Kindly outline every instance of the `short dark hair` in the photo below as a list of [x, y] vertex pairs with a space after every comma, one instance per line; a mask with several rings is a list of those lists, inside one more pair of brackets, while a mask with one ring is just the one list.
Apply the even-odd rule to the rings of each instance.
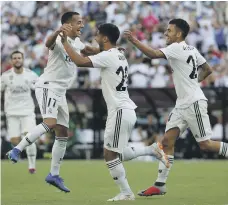
[[100, 34], [101, 34], [108, 37], [109, 41], [113, 44], [115, 45], [120, 35], [120, 33], [119, 29], [116, 25], [109, 23], [106, 23], [99, 25], [98, 29]]
[[173, 24], [182, 31], [182, 35], [184, 39], [186, 38], [189, 32], [190, 28], [189, 24], [184, 20], [182, 19], [172, 19], [169, 23], [169, 24]]
[[70, 20], [71, 20], [74, 15], [81, 15], [77, 12], [74, 12], [71, 11], [64, 13], [61, 18], [61, 22], [62, 24], [66, 23]]
[[24, 58], [24, 54], [20, 51], [16, 50], [17, 51], [12, 52], [10, 57], [11, 57], [12, 60], [13, 56], [13, 55], [18, 53], [22, 55], [22, 58]]

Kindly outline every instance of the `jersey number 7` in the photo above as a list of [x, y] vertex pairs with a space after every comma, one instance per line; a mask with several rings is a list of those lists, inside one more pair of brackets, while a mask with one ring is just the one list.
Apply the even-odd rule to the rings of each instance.
[[192, 79], [198, 78], [197, 77], [197, 71], [196, 73], [197, 70], [196, 65], [194, 59], [192, 55], [190, 55], [187, 60], [188, 65], [192, 60], [193, 69], [190, 75], [188, 76]]
[[128, 75], [128, 70], [126, 65], [125, 69], [124, 70], [122, 66], [121, 66], [117, 69], [116, 73], [118, 76], [121, 72], [122, 76], [122, 79], [118, 86], [116, 88], [117, 91], [125, 91], [127, 86], [125, 86]]

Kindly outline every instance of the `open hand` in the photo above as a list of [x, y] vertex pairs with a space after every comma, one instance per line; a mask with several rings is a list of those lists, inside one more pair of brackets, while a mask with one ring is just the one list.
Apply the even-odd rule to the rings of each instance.
[[61, 36], [61, 41], [62, 43], [66, 43], [67, 41], [67, 36], [65, 31], [63, 31], [59, 33], [60, 38]]
[[133, 40], [137, 39], [135, 38], [130, 30], [126, 30], [125, 32], [124, 30], [124, 37], [131, 42], [133, 42]]

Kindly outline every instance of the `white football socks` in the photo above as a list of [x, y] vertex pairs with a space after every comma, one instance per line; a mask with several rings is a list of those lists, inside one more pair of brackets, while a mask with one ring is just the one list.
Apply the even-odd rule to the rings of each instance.
[[219, 154], [225, 157], [228, 157], [228, 144], [223, 142], [220, 142], [220, 147]]
[[117, 158], [111, 161], [106, 162], [107, 165], [109, 169], [111, 175], [117, 185], [119, 186], [121, 193], [127, 194], [131, 194], [132, 192], [128, 183], [127, 178], [126, 180], [126, 175], [125, 170], [122, 163], [119, 158]]
[[67, 142], [67, 138], [65, 136], [64, 138], [56, 137], [54, 144], [52, 148], [52, 156], [51, 167], [50, 172], [52, 176], [59, 175], [59, 174], [61, 163], [65, 154]]
[[170, 170], [173, 164], [174, 160], [174, 156], [170, 155], [167, 155], [169, 163], [170, 163], [170, 167], [169, 168], [165, 168], [167, 167], [160, 161], [159, 160], [159, 165], [158, 176], [156, 182], [166, 183], [169, 173]]
[[49, 131], [50, 130], [48, 126], [44, 123], [44, 122], [40, 124], [35, 127], [34, 128], [31, 132], [27, 133], [26, 135], [21, 141], [15, 148], [20, 149], [18, 150], [23, 151], [25, 148], [26, 147], [30, 145], [36, 141], [41, 135]]
[[122, 161], [126, 161], [131, 160], [140, 156], [149, 156], [147, 155], [155, 156], [154, 154], [155, 152], [153, 146], [136, 147], [129, 147], [131, 146], [124, 148], [123, 152], [124, 153], [120, 154], [120, 157]]
[[29, 169], [35, 169], [36, 165], [36, 158], [37, 152], [37, 148], [35, 143], [32, 144], [26, 147], [26, 152], [28, 160], [28, 163]]

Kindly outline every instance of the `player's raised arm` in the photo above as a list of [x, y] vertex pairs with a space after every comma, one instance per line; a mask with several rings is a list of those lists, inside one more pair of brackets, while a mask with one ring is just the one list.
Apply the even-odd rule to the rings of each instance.
[[48, 49], [53, 49], [55, 45], [56, 41], [57, 38], [61, 31], [65, 29], [71, 30], [72, 28], [73, 27], [69, 24], [63, 24], [60, 28], [51, 34], [47, 39], [45, 45]]
[[61, 40], [65, 50], [69, 56], [72, 61], [79, 67], [93, 67], [93, 65], [89, 58], [87, 57], [83, 57], [76, 52], [74, 50], [67, 41], [67, 39], [66, 30], [65, 30], [59, 34], [61, 36]]
[[199, 67], [198, 83], [199, 82], [203, 81], [206, 77], [207, 77], [213, 72], [212, 68], [207, 64], [209, 63], [205, 63], [203, 64], [200, 66]]
[[136, 38], [132, 35], [131, 31], [127, 30], [125, 32], [124, 30], [124, 35], [128, 40], [130, 42], [135, 46], [142, 52], [147, 56], [150, 58], [154, 59], [161, 58], [166, 58], [162, 51], [158, 50], [156, 50], [150, 47], [145, 45], [142, 43]]

